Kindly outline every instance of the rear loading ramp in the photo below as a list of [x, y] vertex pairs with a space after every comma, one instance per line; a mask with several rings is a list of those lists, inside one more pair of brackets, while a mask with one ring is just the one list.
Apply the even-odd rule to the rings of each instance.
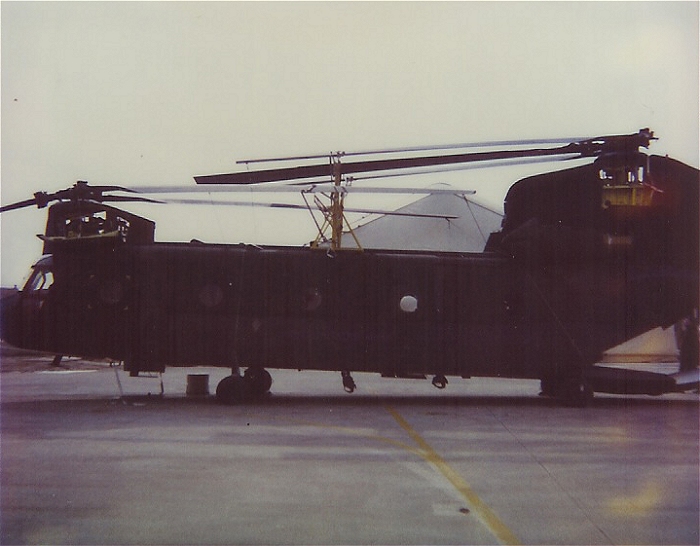
[[624, 368], [616, 368], [604, 366], [593, 366], [585, 372], [585, 379], [594, 392], [632, 395], [636, 394], [657, 395], [674, 392], [682, 392], [697, 389], [700, 385], [700, 369], [693, 370], [670, 374], [641, 370], [635, 370]]

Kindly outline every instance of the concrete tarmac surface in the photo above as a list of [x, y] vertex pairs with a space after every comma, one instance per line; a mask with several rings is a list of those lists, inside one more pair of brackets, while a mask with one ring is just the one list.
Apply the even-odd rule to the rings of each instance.
[[221, 368], [169, 368], [163, 376], [165, 395], [161, 398], [159, 378], [131, 378], [105, 364], [66, 360], [61, 368], [51, 368], [49, 358], [3, 357], [1, 378], [0, 544], [674, 544], [699, 544], [699, 419], [697, 394], [672, 394], [656, 398], [597, 395], [589, 408], [565, 408], [538, 396], [539, 382], [490, 379], [454, 380], [441, 392], [426, 381], [383, 379], [376, 375], [353, 374], [359, 389], [351, 395], [343, 391], [339, 373], [271, 370], [274, 381], [270, 397], [249, 406], [220, 406], [210, 397], [186, 397], [187, 373], [209, 374], [210, 391], [229, 371]]

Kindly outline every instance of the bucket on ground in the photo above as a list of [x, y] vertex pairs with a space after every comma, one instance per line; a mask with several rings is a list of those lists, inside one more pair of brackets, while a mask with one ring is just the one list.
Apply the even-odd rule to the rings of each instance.
[[187, 374], [187, 381], [186, 396], [205, 396], [209, 395], [209, 374]]

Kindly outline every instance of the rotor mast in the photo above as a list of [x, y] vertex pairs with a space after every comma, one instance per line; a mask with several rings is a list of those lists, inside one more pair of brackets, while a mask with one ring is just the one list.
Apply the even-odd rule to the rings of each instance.
[[[358, 250], [363, 249], [344, 213], [345, 209], [344, 204], [346, 193], [344, 185], [344, 181], [340, 159], [345, 154], [342, 152], [329, 153], [330, 170], [332, 187], [329, 195], [322, 192], [329, 200], [328, 204], [323, 203], [318, 197], [314, 197], [314, 202], [325, 218], [322, 224], [316, 223], [318, 234], [315, 240], [311, 243], [312, 247], [317, 248], [323, 243], [328, 242], [331, 251], [334, 252], [341, 249], [342, 243], [342, 237], [344, 233], [344, 226], [347, 226], [347, 232], [353, 236]], [[326, 232], [330, 229], [331, 234], [330, 241], [326, 236]], [[313, 217], [313, 212], [307, 202], [307, 206]], [[302, 189], [302, 195], [307, 193]]]
[[340, 165], [339, 154], [331, 157], [333, 173], [333, 181], [335, 191], [332, 192], [330, 200], [330, 214], [332, 235], [330, 244], [331, 246], [331, 251], [336, 251], [340, 249], [343, 230], [344, 213], [343, 209], [345, 194], [340, 192], [340, 188], [342, 180], [342, 175]]

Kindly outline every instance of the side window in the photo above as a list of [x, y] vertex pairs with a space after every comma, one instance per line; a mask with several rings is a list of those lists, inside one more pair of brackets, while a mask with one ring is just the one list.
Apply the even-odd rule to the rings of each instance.
[[53, 274], [50, 270], [42, 269], [35, 269], [34, 271], [28, 280], [24, 288], [25, 291], [33, 291], [48, 290], [54, 281]]

